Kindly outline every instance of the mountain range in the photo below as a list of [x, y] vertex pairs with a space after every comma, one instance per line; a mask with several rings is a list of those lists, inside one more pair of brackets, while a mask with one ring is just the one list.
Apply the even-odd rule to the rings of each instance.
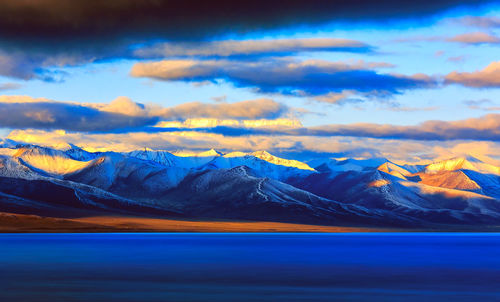
[[49, 217], [83, 217], [97, 215], [124, 215], [189, 219], [209, 219], [271, 221], [328, 225], [418, 228], [441, 228], [456, 226], [495, 226], [500, 224], [500, 168], [470, 156], [453, 158], [424, 165], [399, 165], [385, 158], [354, 159], [314, 158], [305, 162], [277, 157], [265, 151], [224, 153], [213, 150], [200, 153], [172, 152], [146, 149], [123, 153], [117, 152], [89, 152], [72, 144], [60, 149], [24, 144], [7, 140], [0, 143], [0, 212], [34, 214]]

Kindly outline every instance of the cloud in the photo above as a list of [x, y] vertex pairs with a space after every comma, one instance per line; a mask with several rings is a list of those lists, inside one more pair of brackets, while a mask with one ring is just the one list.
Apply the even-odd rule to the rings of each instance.
[[[205, 104], [194, 102], [166, 108], [155, 105], [142, 105], [122, 96], [107, 104], [59, 102], [46, 99], [21, 96], [0, 96], [0, 127], [15, 129], [59, 129], [76, 132], [153, 133], [168, 133], [173, 132], [214, 134], [230, 137], [257, 136], [300, 136], [331, 137], [335, 136], [376, 138], [383, 139], [438, 140], [467, 140], [500, 141], [500, 114], [489, 114], [482, 117], [458, 121], [429, 121], [413, 126], [402, 126], [386, 124], [357, 123], [353, 124], [333, 124], [311, 127], [304, 127], [300, 124], [283, 118], [292, 113], [292, 109], [269, 99], [262, 99], [230, 103]], [[187, 119], [206, 118], [208, 122], [202, 122], [194, 127], [190, 123], [186, 124]], [[180, 121], [176, 124], [160, 123], [163, 121]], [[218, 119], [231, 121], [231, 123], [217, 123]]]
[[423, 140], [456, 140], [463, 139], [493, 141], [500, 141], [500, 114], [489, 114], [479, 118], [473, 118], [457, 121], [427, 121], [415, 126], [400, 126], [384, 124], [373, 124], [365, 123], [342, 125], [329, 125], [309, 128], [305, 133], [309, 135], [330, 136], [340, 135], [347, 136], [402, 139]]
[[66, 73], [56, 69], [68, 66], [73, 66], [91, 62], [96, 59], [93, 55], [57, 53], [38, 53], [34, 50], [30, 49], [22, 50], [10, 50], [1, 49], [1, 42], [0, 45], [0, 75], [3, 76], [25, 80], [29, 80], [36, 79], [48, 82], [60, 82], [65, 78]]
[[[400, 1], [394, 6], [394, 0], [360, 0], [353, 2], [336, 0], [332, 1], [326, 0], [311, 1], [299, 0], [288, 1], [286, 5], [276, 0], [237, 1], [229, 0], [200, 1], [196, 0], [171, 1], [167, 0], [109, 0], [105, 1], [89, 0], [39, 0], [35, 1], [21, 0], [2, 0], [0, 15], [0, 75], [27, 80], [37, 79], [45, 81], [59, 82], [64, 80], [66, 74], [52, 69], [114, 59], [134, 58], [133, 49], [145, 56], [160, 56], [164, 52], [182, 55], [183, 49], [188, 48], [189, 41], [197, 41], [203, 45], [202, 49], [193, 52], [213, 52], [220, 56], [247, 52], [251, 48], [253, 53], [288, 53], [311, 50], [346, 51], [370, 51], [370, 47], [361, 42], [337, 39], [308, 39], [244, 42], [232, 41], [206, 42], [226, 37], [249, 33], [256, 33], [285, 28], [315, 28], [335, 22], [368, 24], [411, 19], [420, 20], [458, 7], [475, 8], [494, 2], [493, 0]], [[168, 40], [168, 44], [152, 44]], [[146, 46], [145, 50], [137, 50], [138, 46]]]
[[449, 140], [467, 140], [490, 141], [500, 141], [500, 114], [489, 114], [479, 118], [473, 118], [457, 121], [427, 121], [414, 126], [403, 126], [387, 124], [360, 123], [348, 124], [331, 124], [313, 127], [291, 128], [247, 128], [227, 126], [218, 126], [214, 127], [190, 129], [181, 127], [179, 128], [167, 128], [163, 129], [159, 127], [146, 129], [142, 129], [142, 131], [152, 132], [179, 131], [193, 131], [224, 135], [227, 136], [246, 136], [257, 135], [280, 136], [305, 136], [328, 137], [338, 136], [351, 137], [361, 137], [383, 139], [418, 140], [424, 141]]
[[[228, 119], [206, 118], [192, 118], [182, 121], [161, 121], [153, 127], [165, 128], [169, 128], [174, 131], [181, 130], [181, 131], [187, 128], [193, 129], [200, 128], [210, 128], [220, 126], [251, 128], [273, 128], [277, 129], [282, 128], [299, 128], [303, 127], [300, 121], [294, 118], [284, 118], [266, 119], [250, 120], [246, 119], [244, 120]], [[164, 131], [162, 128], [160, 131]]]
[[497, 37], [487, 33], [481, 32], [471, 32], [473, 33], [468, 33], [457, 35], [451, 38], [448, 38], [447, 41], [451, 42], [455, 42], [465, 44], [470, 44], [474, 45], [483, 44], [500, 44], [500, 38]]
[[390, 20], [425, 17], [461, 6], [473, 7], [494, 2], [489, 0], [399, 1], [396, 6], [393, 0], [361, 0], [353, 2], [320, 0], [316, 1], [292, 0], [283, 5], [282, 1], [270, 0], [241, 1], [223, 0], [202, 1], [194, 0], [175, 1], [159, 0], [110, 0], [106, 1], [84, 0], [43, 0], [33, 1], [3, 0], [0, 15], [0, 37], [17, 43], [54, 42], [64, 46], [84, 42], [98, 42], [102, 44], [119, 40], [152, 39], [185, 40], [200, 39], [229, 32], [236, 33], [255, 31], [300, 25], [315, 25], [335, 21], [366, 22], [370, 21], [383, 22]]
[[468, 16], [466, 17], [458, 18], [458, 21], [463, 24], [467, 26], [479, 27], [482, 28], [496, 28], [500, 27], [500, 19], [499, 17], [489, 16]]
[[392, 65], [384, 62], [367, 62], [363, 61], [341, 62], [335, 62], [320, 60], [312, 60], [298, 61], [288, 58], [270, 58], [265, 60], [253, 61], [203, 60], [166, 60], [155, 62], [136, 63], [132, 68], [130, 74], [135, 77], [145, 77], [168, 81], [190, 81], [194, 82], [213, 81], [222, 79], [232, 83], [238, 87], [245, 87], [256, 88], [259, 92], [268, 93], [279, 93], [287, 95], [308, 96], [325, 96], [322, 100], [332, 103], [338, 102], [355, 91], [365, 97], [369, 95], [379, 97], [399, 93], [403, 90], [436, 86], [436, 80], [423, 74], [417, 74], [409, 76], [394, 74], [385, 74], [377, 72], [373, 69], [393, 67]]
[[500, 106], [495, 106], [496, 104], [492, 101], [488, 99], [482, 99], [478, 100], [467, 100], [463, 102], [470, 109], [476, 110], [491, 111], [500, 111]]
[[435, 159], [438, 160], [448, 159], [452, 157], [459, 156], [464, 156], [471, 155], [487, 163], [490, 163], [494, 165], [500, 166], [500, 144], [496, 143], [488, 142], [460, 142], [454, 145], [442, 146], [435, 146], [434, 149], [435, 155], [436, 153]]
[[[443, 36], [433, 36], [420, 35], [416, 36], [405, 36], [400, 38], [394, 39], [391, 41], [398, 43], [404, 43], [423, 42], [438, 42], [443, 40]], [[440, 52], [442, 51], [438, 51], [438, 53]], [[438, 55], [442, 55], [442, 52], [441, 54]]]
[[243, 101], [235, 103], [225, 103], [207, 104], [196, 102], [185, 103], [174, 107], [166, 108], [160, 111], [160, 116], [165, 119], [175, 119], [180, 120], [188, 118], [203, 117], [219, 118], [250, 119], [260, 118], [271, 119], [279, 117], [289, 112], [289, 108], [282, 104], [269, 99], [258, 99], [256, 100]]
[[436, 106], [421, 107], [417, 107], [397, 106], [390, 106], [392, 107], [384, 108], [386, 110], [397, 112], [417, 112], [422, 111], [426, 112], [438, 110], [440, 108]]
[[286, 55], [308, 51], [332, 51], [355, 52], [368, 52], [372, 50], [372, 47], [360, 41], [345, 39], [323, 38], [311, 38], [309, 39], [285, 39], [263, 40], [248, 40], [240, 41], [234, 40], [199, 42], [180, 42], [158, 43], [154, 45], [139, 48], [134, 51], [134, 56], [141, 58], [161, 58], [184, 57], [217, 57], [250, 56], [273, 55]]
[[190, 118], [198, 118], [202, 117], [213, 118], [250, 119], [275, 118], [291, 113], [289, 107], [269, 99], [261, 99], [244, 101], [233, 103], [206, 104], [197, 102], [187, 103], [167, 108], [151, 104], [146, 105], [134, 102], [126, 97], [118, 97], [109, 104], [93, 103], [59, 102], [42, 98], [33, 98], [26, 96], [0, 96], [0, 127], [14, 128], [57, 129], [72, 131], [89, 131], [106, 132], [119, 130], [130, 131], [147, 126], [152, 126], [160, 121], [170, 120], [184, 120]]
[[[482, 32], [471, 32], [452, 36], [454, 37], [438, 36], [407, 36], [392, 40], [393, 42], [402, 43], [425, 42], [443, 42], [460, 43], [466, 45], [473, 45], [492, 44], [490, 45], [500, 44], [500, 38], [494, 35], [488, 33]], [[445, 52], [441, 50], [435, 52], [435, 56], [438, 57], [442, 56]]]
[[153, 117], [138, 116], [133, 118], [123, 114], [111, 112], [101, 111], [95, 108], [74, 103], [62, 102], [57, 102], [45, 99], [35, 99], [28, 97], [10, 97], [0, 96], [0, 127], [14, 128], [27, 129], [25, 128], [46, 129], [62, 129], [72, 131], [109, 131], [117, 129], [140, 127], [153, 124], [157, 122], [157, 118]]
[[175, 57], [235, 57], [240, 58], [245, 57], [280, 56], [294, 54], [303, 51], [333, 51], [366, 52], [372, 51], [372, 47], [364, 43], [355, 40], [327, 38], [321, 39], [289, 39], [236, 41], [232, 40], [207, 42], [200, 41], [159, 43], [130, 50], [128, 45], [119, 44], [103, 49], [95, 46], [85, 47], [74, 50], [63, 48], [58, 50], [34, 48], [30, 46], [20, 49], [9, 47], [3, 49], [0, 37], [0, 75], [26, 80], [37, 79], [50, 82], [63, 81], [66, 75], [58, 69], [111, 59], [135, 59]]
[[447, 61], [456, 63], [460, 63], [465, 61], [466, 57], [462, 55], [463, 56], [456, 56], [447, 58]]
[[496, 88], [500, 87], [500, 61], [491, 63], [483, 69], [473, 72], [458, 72], [454, 71], [445, 76], [445, 82], [449, 84], [459, 84], [467, 87], [480, 88]]
[[9, 90], [13, 90], [18, 89], [22, 87], [23, 86], [17, 83], [12, 83], [8, 82], [6, 83], [0, 83], [0, 91]]
[[339, 92], [330, 92], [323, 95], [316, 96], [314, 99], [317, 101], [325, 103], [340, 105], [340, 106], [351, 103], [358, 103], [363, 102], [366, 100], [359, 98], [355, 97], [360, 93], [353, 90], [343, 90]]

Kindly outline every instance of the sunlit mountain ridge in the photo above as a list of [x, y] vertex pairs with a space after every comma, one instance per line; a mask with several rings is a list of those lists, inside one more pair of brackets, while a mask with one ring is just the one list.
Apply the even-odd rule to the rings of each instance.
[[[115, 207], [130, 214], [169, 213], [186, 217], [263, 220], [324, 224], [380, 225], [410, 227], [424, 227], [435, 224], [483, 224], [494, 225], [500, 222], [500, 168], [469, 156], [437, 161], [427, 165], [399, 165], [385, 158], [350, 159], [316, 158], [305, 162], [277, 157], [266, 151], [226, 153], [214, 150], [197, 153], [145, 149], [122, 153], [110, 151], [102, 152], [90, 152], [71, 144], [59, 149], [17, 143], [13, 141], [4, 141], [0, 146], [0, 177], [3, 183], [0, 187], [0, 210], [35, 214], [40, 211], [47, 215], [59, 216], [66, 211], [73, 214], [82, 211], [116, 211]], [[59, 203], [52, 203], [47, 188], [54, 185], [77, 199], [61, 208]], [[102, 193], [116, 201], [100, 204], [99, 199]], [[28, 188], [31, 194], [14, 190], [13, 184]]]

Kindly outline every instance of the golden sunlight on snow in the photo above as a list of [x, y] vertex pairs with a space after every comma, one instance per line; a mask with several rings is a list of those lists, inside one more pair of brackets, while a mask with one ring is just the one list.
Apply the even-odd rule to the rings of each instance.
[[381, 179], [373, 181], [368, 184], [368, 187], [382, 187], [388, 185], [392, 184], [391, 183], [389, 180]]

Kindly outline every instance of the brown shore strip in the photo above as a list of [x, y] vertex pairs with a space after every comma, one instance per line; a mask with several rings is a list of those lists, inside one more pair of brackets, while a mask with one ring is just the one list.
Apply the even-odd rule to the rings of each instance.
[[384, 232], [399, 231], [395, 229], [328, 226], [273, 222], [229, 221], [208, 221], [167, 219], [136, 217], [118, 216], [100, 216], [80, 218], [55, 218], [32, 215], [5, 213], [0, 213], [0, 233], [88, 233], [123, 232], [329, 232], [333, 233], [356, 232]]
[[496, 232], [500, 232], [500, 226], [479, 227], [463, 226], [449, 226], [445, 228], [411, 229], [374, 227], [354, 227], [314, 225], [276, 222], [252, 221], [208, 220], [188, 220], [119, 216], [98, 216], [79, 218], [56, 218], [33, 215], [19, 214], [0, 212], [0, 233], [77, 233], [148, 232], [166, 232], [179, 233], [183, 232], [204, 233], [228, 233], [232, 232], [253, 233], [290, 233], [294, 232], [301, 233], [342, 233], [365, 232]]

